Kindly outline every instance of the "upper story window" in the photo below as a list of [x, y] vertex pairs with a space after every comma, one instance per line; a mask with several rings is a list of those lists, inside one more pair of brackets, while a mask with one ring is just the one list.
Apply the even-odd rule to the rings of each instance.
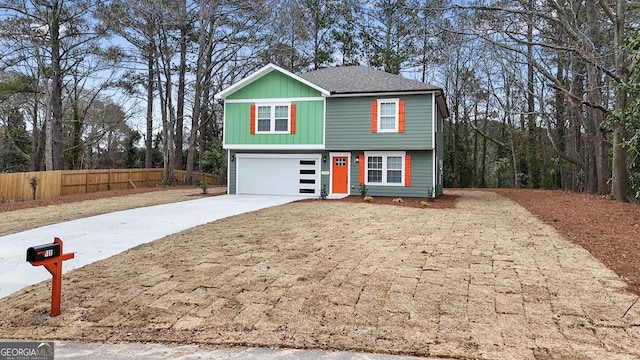
[[372, 103], [372, 123], [371, 129], [372, 133], [383, 133], [387, 132], [404, 133], [404, 104], [404, 100], [396, 99], [378, 99]]
[[256, 133], [290, 133], [290, 104], [256, 104]]
[[378, 131], [381, 132], [389, 131], [396, 132], [398, 129], [398, 99], [392, 100], [378, 100], [379, 115], [378, 124]]

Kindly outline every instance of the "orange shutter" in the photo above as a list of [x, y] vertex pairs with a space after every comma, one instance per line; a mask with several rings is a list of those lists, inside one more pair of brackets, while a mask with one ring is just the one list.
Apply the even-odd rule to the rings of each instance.
[[405, 131], [405, 101], [403, 100], [399, 100], [399, 130], [398, 128], [399, 133], [404, 133]]
[[290, 118], [291, 124], [290, 128], [291, 128], [290, 134], [295, 134], [296, 132], [296, 106], [295, 104], [291, 104], [290, 107]]
[[359, 184], [364, 184], [365, 182], [365, 166], [364, 162], [365, 160], [365, 156], [363, 155], [359, 155]]
[[410, 185], [411, 187], [411, 155], [406, 155], [405, 158], [405, 186], [409, 187]]
[[378, 105], [377, 101], [373, 101], [372, 104], [372, 112], [371, 131], [373, 133], [377, 133], [377, 126], [378, 108], [377, 104]]
[[254, 104], [252, 104], [250, 108], [250, 134], [255, 134], [256, 122], [256, 105]]

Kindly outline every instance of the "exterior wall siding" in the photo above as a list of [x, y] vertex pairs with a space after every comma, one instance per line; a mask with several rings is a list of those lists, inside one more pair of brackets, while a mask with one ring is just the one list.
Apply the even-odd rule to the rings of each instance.
[[237, 145], [242, 144], [247, 145], [321, 145], [323, 142], [323, 122], [324, 102], [319, 100], [314, 101], [303, 101], [295, 102], [296, 106], [296, 134], [250, 134], [250, 110], [252, 103], [248, 102], [236, 103], [226, 103], [226, 114], [224, 131], [225, 133], [225, 144], [230, 144]]
[[[364, 150], [425, 150], [433, 148], [432, 139], [432, 94], [424, 95], [391, 96], [369, 97], [349, 97], [327, 98], [326, 129], [326, 149], [333, 150], [359, 149]], [[371, 133], [371, 105], [374, 100], [387, 98], [399, 98], [405, 101], [405, 133]]]
[[[401, 186], [379, 186], [367, 185], [367, 195], [374, 196], [409, 197], [427, 198], [433, 189], [433, 170], [432, 157], [433, 151], [428, 151], [407, 151], [407, 155], [411, 155], [411, 186], [407, 187]], [[351, 174], [350, 181], [352, 186], [350, 190], [350, 195], [361, 195], [358, 188], [359, 180], [359, 168], [360, 164], [356, 164], [353, 160], [351, 162]], [[363, 151], [354, 151], [352, 154], [352, 159], [358, 156], [363, 154]]]
[[[411, 170], [412, 174], [410, 187], [395, 186], [367, 186], [367, 194], [373, 196], [412, 197], [425, 198], [429, 196], [432, 190], [433, 176], [432, 151], [407, 151], [407, 154], [412, 156], [412, 163]], [[298, 151], [293, 150], [289, 151], [230, 151], [230, 156], [235, 156], [239, 153], [244, 153], [283, 154], [320, 154], [327, 157], [327, 161], [321, 161], [321, 171], [326, 173], [331, 170], [330, 165], [329, 153], [325, 151]], [[349, 194], [359, 196], [360, 194], [358, 187], [359, 181], [359, 164], [355, 162], [355, 158], [365, 152], [363, 151], [351, 151], [350, 166], [350, 185]], [[231, 162], [229, 167], [228, 194], [237, 194], [236, 183], [236, 169], [235, 162]], [[321, 175], [321, 189], [324, 185], [329, 192], [330, 181], [330, 175]]]
[[280, 98], [305, 97], [317, 97], [322, 96], [320, 92], [300, 82], [277, 71], [272, 71], [248, 85], [229, 95], [226, 99], [257, 99]]

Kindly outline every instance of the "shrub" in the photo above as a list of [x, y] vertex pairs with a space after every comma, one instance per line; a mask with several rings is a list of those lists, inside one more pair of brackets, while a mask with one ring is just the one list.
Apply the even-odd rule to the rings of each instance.
[[203, 194], [207, 194], [208, 192], [208, 186], [207, 182], [203, 180], [199, 182], [199, 186], [201, 189]]
[[367, 188], [365, 184], [364, 183], [360, 183], [358, 187], [360, 193], [362, 197], [366, 197], [367, 195]]
[[403, 199], [401, 198], [395, 198], [391, 201], [394, 203], [403, 203]]
[[428, 187], [427, 190], [428, 193], [427, 198], [430, 200], [434, 200], [436, 196], [435, 195], [435, 188], [432, 187]]
[[325, 200], [328, 195], [328, 190], [326, 185], [322, 185], [322, 186], [320, 194], [320, 198], [323, 200]]
[[363, 200], [366, 202], [371, 202], [373, 201], [373, 197], [369, 196], [364, 196]]
[[420, 202], [420, 205], [424, 207], [430, 206], [430, 202], [426, 201], [425, 202], [424, 200]]
[[38, 180], [37, 177], [34, 176], [29, 179], [32, 191], [32, 197], [34, 200], [36, 199], [37, 191]]

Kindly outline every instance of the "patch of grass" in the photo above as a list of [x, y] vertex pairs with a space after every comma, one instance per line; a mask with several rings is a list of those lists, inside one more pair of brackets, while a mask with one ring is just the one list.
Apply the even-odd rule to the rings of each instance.
[[369, 196], [364, 196], [363, 200], [366, 202], [371, 202], [373, 201], [373, 197]]
[[395, 198], [391, 201], [394, 203], [403, 203], [404, 201], [403, 199], [399, 197], [400, 198]]

